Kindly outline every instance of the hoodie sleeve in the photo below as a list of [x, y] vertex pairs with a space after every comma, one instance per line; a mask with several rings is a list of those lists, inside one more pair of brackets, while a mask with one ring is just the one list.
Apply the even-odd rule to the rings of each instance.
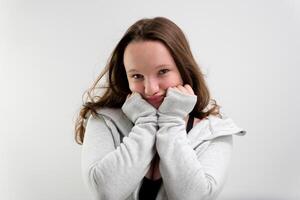
[[123, 141], [116, 149], [115, 146], [110, 128], [106, 123], [102, 115], [96, 118], [90, 117], [87, 124], [82, 151], [82, 169], [85, 182], [89, 188], [93, 195], [94, 199], [101, 200], [115, 200], [126, 199], [135, 189], [142, 178], [146, 173], [149, 167], [155, 151], [154, 145], [155, 141], [155, 134], [157, 130], [157, 121], [156, 110], [144, 100], [141, 97], [138, 93], [134, 93], [124, 104], [122, 109], [125, 114], [134, 124], [134, 125], [127, 137], [123, 137]]
[[194, 149], [187, 138], [186, 127], [184, 119], [193, 108], [196, 102], [196, 96], [192, 95], [185, 95], [177, 91], [170, 89], [158, 111], [158, 123], [159, 129], [157, 133], [157, 138], [156, 145], [157, 151], [160, 157], [160, 162], [159, 166], [165, 189], [169, 199], [179, 200], [183, 199], [187, 200], [214, 199], [217, 195], [221, 188], [225, 179], [227, 170], [230, 160], [232, 149], [232, 136], [230, 135], [218, 137], [211, 141], [203, 153], [200, 149], [201, 145], [197, 148]]

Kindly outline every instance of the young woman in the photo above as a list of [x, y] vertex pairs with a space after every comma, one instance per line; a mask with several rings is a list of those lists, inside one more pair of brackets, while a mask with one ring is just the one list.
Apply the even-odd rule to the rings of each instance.
[[[176, 199], [180, 200], [205, 199], [215, 199], [223, 187], [230, 162], [232, 150], [232, 134], [244, 135], [245, 131], [236, 126], [232, 120], [219, 112], [219, 107], [214, 100], [210, 99], [210, 95], [202, 73], [192, 55], [188, 42], [180, 28], [167, 18], [157, 17], [152, 19], [141, 19], [130, 27], [114, 49], [106, 67], [92, 86], [87, 92], [88, 98], [82, 107], [76, 123], [76, 141], [83, 145], [82, 152], [82, 167], [84, 180], [91, 192], [94, 199], [108, 200], [147, 199]], [[96, 94], [100, 81], [106, 76], [106, 85], [100, 87], [104, 90], [101, 94]]]

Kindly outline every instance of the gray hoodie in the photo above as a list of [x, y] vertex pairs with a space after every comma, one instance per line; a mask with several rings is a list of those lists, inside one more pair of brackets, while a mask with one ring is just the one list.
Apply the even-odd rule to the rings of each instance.
[[232, 135], [243, 135], [247, 132], [236, 126], [232, 120], [225, 116], [221, 118], [211, 115], [197, 123], [187, 135], [185, 121], [184, 119], [193, 108], [198, 98], [194, 95], [185, 95], [175, 90], [169, 89], [163, 102], [157, 110], [145, 101], [138, 93], [134, 93], [128, 98], [120, 109], [114, 108], [102, 108], [98, 110], [98, 116], [89, 118], [87, 123], [84, 141], [82, 148], [82, 173], [84, 181], [89, 189], [94, 200], [137, 200], [141, 182], [151, 165], [151, 161], [156, 151], [160, 158], [159, 167], [163, 182], [157, 196], [156, 200], [197, 200], [216, 199], [225, 182], [230, 163], [232, 151]]

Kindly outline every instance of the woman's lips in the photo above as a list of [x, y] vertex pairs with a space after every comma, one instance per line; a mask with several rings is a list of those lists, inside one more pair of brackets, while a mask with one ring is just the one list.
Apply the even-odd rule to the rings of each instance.
[[164, 97], [163, 95], [156, 95], [158, 96], [154, 96], [146, 98], [146, 99], [149, 103], [153, 105], [154, 104], [155, 105], [162, 102], [162, 101]]

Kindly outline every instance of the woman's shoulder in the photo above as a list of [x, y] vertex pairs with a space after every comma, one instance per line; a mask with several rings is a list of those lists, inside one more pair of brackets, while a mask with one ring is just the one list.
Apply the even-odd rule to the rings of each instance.
[[246, 134], [246, 131], [235, 124], [235, 122], [229, 117], [223, 113], [218, 114], [220, 115], [210, 115], [202, 119], [201, 120], [196, 118], [195, 121], [194, 127], [191, 131], [191, 135], [196, 137], [199, 138], [199, 137], [203, 140], [209, 140], [213, 139], [217, 137], [228, 135], [239, 135], [241, 136]]
[[132, 127], [132, 123], [127, 117], [124, 113], [121, 108], [115, 108], [105, 107], [101, 107], [96, 110], [97, 115], [96, 118], [100, 116], [106, 123], [107, 125], [116, 127], [119, 131], [124, 132], [128, 132]]
[[101, 107], [96, 109], [96, 117], [100, 116], [104, 118], [104, 119], [108, 119], [115, 123], [119, 123], [125, 121], [127, 123], [129, 120], [122, 110], [121, 108], [102, 107]]
[[246, 133], [246, 131], [242, 128], [237, 125], [232, 118], [231, 118], [224, 113], [219, 113], [221, 114], [217, 116], [213, 115], [210, 115], [208, 118], [210, 127], [214, 135], [245, 135]]
[[121, 109], [122, 108], [118, 108], [104, 107], [99, 107], [101, 108], [97, 108], [96, 111], [98, 115], [101, 115], [106, 116], [111, 118], [115, 118], [123, 114], [124, 114]]

